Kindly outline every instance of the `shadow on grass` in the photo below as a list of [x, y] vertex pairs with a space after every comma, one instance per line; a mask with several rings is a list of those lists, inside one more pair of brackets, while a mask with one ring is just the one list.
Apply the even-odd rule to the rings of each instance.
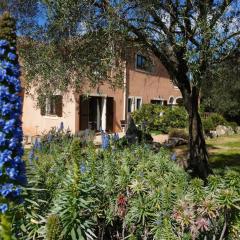
[[213, 153], [215, 154], [210, 154], [210, 166], [214, 169], [220, 169], [224, 170], [226, 168], [230, 168], [236, 170], [240, 172], [240, 153]]

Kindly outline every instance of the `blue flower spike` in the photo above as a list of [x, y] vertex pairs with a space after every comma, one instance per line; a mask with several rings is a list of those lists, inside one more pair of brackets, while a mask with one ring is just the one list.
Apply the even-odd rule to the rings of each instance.
[[19, 95], [21, 91], [20, 74], [20, 69], [16, 52], [16, 48], [10, 46], [9, 42], [5, 40], [0, 40], [0, 214], [6, 214], [11, 206], [10, 203], [19, 203], [21, 200], [21, 189], [26, 183], [25, 165], [22, 159], [23, 153], [23, 149], [22, 144], [23, 136], [21, 122], [22, 101]]

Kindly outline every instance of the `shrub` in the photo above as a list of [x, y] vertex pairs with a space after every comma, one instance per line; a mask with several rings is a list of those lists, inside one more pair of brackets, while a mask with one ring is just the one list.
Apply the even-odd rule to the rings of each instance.
[[215, 130], [215, 127], [213, 122], [211, 118], [205, 118], [207, 119], [202, 119], [202, 122], [203, 128], [206, 134], [209, 134], [211, 130]]
[[159, 105], [149, 104], [143, 104], [141, 108], [138, 110], [132, 113], [132, 116], [136, 124], [140, 126], [141, 127], [143, 126], [147, 131], [154, 130], [158, 130], [158, 128], [160, 124], [160, 118], [161, 112], [164, 112], [165, 107]]
[[226, 127], [227, 123], [227, 122], [223, 116], [217, 113], [214, 113], [212, 114], [207, 118], [211, 119], [211, 120], [213, 123], [215, 129], [218, 125], [225, 125]]
[[169, 134], [169, 138], [182, 138], [186, 140], [188, 140], [188, 132], [184, 129], [170, 129]]
[[166, 133], [172, 128], [185, 128], [187, 125], [187, 120], [188, 118], [187, 113], [183, 107], [176, 106], [172, 107], [161, 106], [152, 104], [144, 104], [139, 110], [135, 111], [132, 115], [136, 123], [136, 124], [141, 125], [139, 126], [145, 125], [148, 131], [153, 130], [158, 130], [164, 133]]
[[175, 106], [175, 107], [167, 107], [163, 115], [160, 127], [163, 132], [167, 133], [172, 128], [186, 128], [188, 124], [187, 125], [188, 116], [186, 110], [182, 107]]
[[233, 131], [236, 131], [236, 129], [238, 126], [239, 125], [235, 122], [227, 122], [227, 125], [231, 127], [232, 127]]

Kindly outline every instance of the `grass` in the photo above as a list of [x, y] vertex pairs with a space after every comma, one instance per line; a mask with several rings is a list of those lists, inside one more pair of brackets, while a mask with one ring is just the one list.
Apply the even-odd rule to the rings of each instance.
[[[209, 161], [210, 165], [214, 170], [215, 172], [219, 172], [219, 173], [223, 172], [227, 169], [232, 169], [240, 172], [240, 135], [235, 135], [231, 136], [228, 136], [220, 137], [213, 139], [207, 140], [207, 144], [209, 155]], [[175, 150], [180, 160], [180, 161], [184, 161], [185, 158], [186, 160], [187, 151], [187, 147], [185, 146], [180, 146], [182, 147], [177, 147]]]

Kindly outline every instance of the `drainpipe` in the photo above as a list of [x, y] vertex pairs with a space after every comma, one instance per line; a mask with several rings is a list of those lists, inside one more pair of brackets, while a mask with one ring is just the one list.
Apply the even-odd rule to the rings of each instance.
[[[127, 64], [125, 60], [124, 65], [124, 71], [123, 86], [123, 120], [127, 121], [127, 111], [128, 105], [127, 107], [128, 102], [127, 83]], [[124, 130], [125, 132], [125, 129]]]

